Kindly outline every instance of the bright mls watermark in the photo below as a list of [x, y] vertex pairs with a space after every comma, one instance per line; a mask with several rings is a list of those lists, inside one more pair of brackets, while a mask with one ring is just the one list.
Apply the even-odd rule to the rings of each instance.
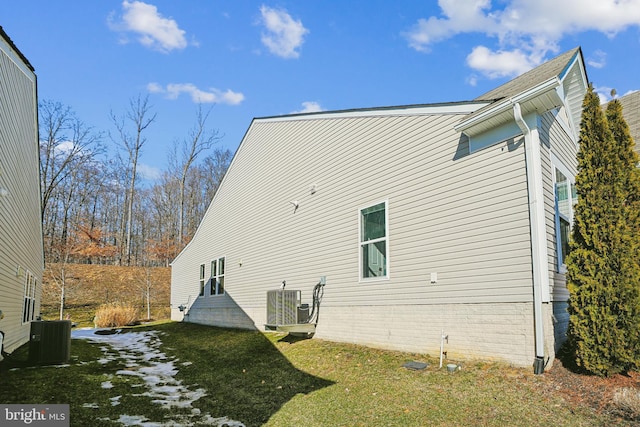
[[69, 427], [69, 404], [38, 405], [18, 404], [0, 404], [0, 426], [22, 426], [26, 425], [33, 426]]

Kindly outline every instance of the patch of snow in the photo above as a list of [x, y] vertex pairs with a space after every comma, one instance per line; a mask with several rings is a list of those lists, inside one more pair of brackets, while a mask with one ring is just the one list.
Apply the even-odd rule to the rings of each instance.
[[84, 403], [82, 406], [82, 407], [87, 408], [99, 408], [99, 405], [96, 403]]
[[207, 414], [204, 418], [203, 423], [205, 425], [213, 425], [219, 427], [245, 427], [244, 424], [238, 421], [232, 420], [227, 417], [214, 418]]
[[[201, 414], [200, 410], [192, 407], [192, 403], [206, 395], [206, 391], [201, 388], [191, 390], [174, 377], [179, 372], [175, 365], [178, 359], [170, 359], [160, 351], [160, 334], [153, 331], [120, 333], [120, 329], [114, 333], [104, 333], [96, 334], [94, 329], [85, 328], [72, 330], [72, 339], [86, 339], [106, 345], [101, 347], [106, 356], [98, 360], [100, 364], [104, 364], [114, 360], [124, 361], [126, 368], [116, 371], [116, 376], [132, 376], [141, 378], [144, 384], [134, 384], [130, 387], [146, 387], [148, 391], [132, 396], [146, 396], [151, 398], [153, 403], [160, 405], [165, 409], [178, 408], [192, 408], [192, 417], [177, 415], [178, 419], [168, 421], [160, 424], [148, 421], [147, 417], [141, 416], [121, 415], [117, 421], [125, 425], [145, 426], [149, 427], [158, 426], [195, 425], [205, 425], [237, 427], [244, 427], [243, 423], [225, 417], [215, 418], [208, 414]], [[112, 406], [118, 405], [122, 396], [110, 397]], [[102, 382], [102, 388], [109, 389], [113, 387], [111, 381]], [[182, 362], [181, 366], [188, 366], [192, 362]], [[98, 408], [97, 404], [84, 404], [97, 406], [86, 406]], [[197, 421], [190, 419], [197, 416]]]
[[142, 416], [136, 416], [124, 415], [124, 414], [119, 417], [118, 421], [124, 425], [150, 425], [148, 424], [141, 424], [148, 420], [146, 417]]
[[138, 376], [138, 377], [142, 376], [138, 371], [130, 370], [120, 370], [116, 372], [116, 375], [131, 376]]

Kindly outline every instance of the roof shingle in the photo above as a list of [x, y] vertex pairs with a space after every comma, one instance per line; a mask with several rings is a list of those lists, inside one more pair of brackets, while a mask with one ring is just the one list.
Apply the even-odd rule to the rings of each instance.
[[560, 76], [571, 60], [581, 49], [577, 47], [562, 54], [521, 75], [506, 83], [478, 97], [474, 100], [482, 100], [491, 101], [511, 97], [517, 95], [554, 77]]

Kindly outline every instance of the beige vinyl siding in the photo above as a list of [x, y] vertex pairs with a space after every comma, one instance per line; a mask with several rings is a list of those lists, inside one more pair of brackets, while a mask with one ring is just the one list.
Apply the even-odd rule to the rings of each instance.
[[563, 92], [565, 95], [565, 103], [566, 107], [562, 107], [562, 111], [566, 119], [567, 126], [572, 133], [578, 134], [580, 130], [580, 126], [583, 100], [588, 84], [584, 68], [576, 61], [572, 65], [564, 79], [563, 84]]
[[[558, 351], [566, 339], [566, 332], [568, 327], [569, 317], [567, 310], [568, 293], [565, 274], [558, 272], [555, 221], [554, 168], [551, 157], [552, 153], [573, 175], [577, 174], [577, 153], [578, 147], [570, 135], [571, 130], [567, 123], [566, 113], [564, 109], [560, 109], [557, 113], [549, 112], [540, 117], [540, 133], [543, 146], [542, 154], [544, 195], [545, 203], [545, 217], [547, 233], [548, 263], [553, 315], [552, 319], [553, 325], [554, 351]], [[563, 119], [566, 125], [560, 124]]]
[[[252, 123], [214, 200], [191, 244], [173, 263], [172, 307], [197, 297], [199, 264], [220, 253], [227, 253], [226, 298], [200, 298], [195, 309], [240, 306], [244, 311], [260, 313], [254, 322], [261, 327], [267, 289], [277, 288], [284, 279], [289, 289], [302, 289], [304, 302], [310, 302], [311, 290], [321, 276], [328, 276], [322, 307], [373, 306], [531, 301], [531, 257], [523, 144], [500, 143], [454, 161], [461, 135], [452, 130], [460, 115], [424, 115], [279, 121], [257, 120]], [[360, 282], [358, 263], [359, 252], [358, 209], [388, 200], [389, 280]], [[438, 273], [438, 284], [428, 283], [431, 272]], [[299, 208], [294, 212], [292, 201], [299, 201]], [[316, 185], [316, 194], [309, 193], [310, 185]]]
[[544, 197], [545, 195], [545, 218], [547, 226], [547, 242], [549, 262], [549, 276], [552, 300], [566, 301], [568, 295], [563, 274], [558, 273], [557, 262], [557, 253], [555, 227], [555, 205], [553, 167], [551, 157], [552, 153], [574, 176], [577, 172], [577, 156], [578, 146], [568, 134], [569, 130], [568, 125], [562, 126], [559, 121], [566, 117], [562, 109], [556, 114], [548, 112], [541, 117], [540, 124], [541, 143], [547, 148], [542, 150]]
[[36, 277], [37, 282], [36, 305], [36, 316], [39, 312], [43, 265], [42, 238], [40, 211], [40, 194], [38, 154], [36, 80], [35, 75], [4, 40], [0, 37], [0, 186], [8, 191], [8, 195], [0, 198], [0, 308], [6, 316], [0, 322], [0, 330], [5, 333], [4, 349], [10, 352], [28, 340], [29, 324], [22, 324], [22, 320], [26, 275], [27, 271]]
[[546, 242], [547, 250], [549, 282], [549, 294], [552, 300], [554, 299], [554, 290], [557, 285], [554, 279], [554, 274], [557, 270], [556, 234], [555, 233], [555, 196], [553, 182], [553, 166], [551, 160], [550, 142], [548, 133], [545, 129], [549, 129], [550, 123], [544, 118], [540, 118], [539, 123], [541, 128], [539, 133], [541, 145], [541, 157], [544, 206], [544, 211], [546, 234]]

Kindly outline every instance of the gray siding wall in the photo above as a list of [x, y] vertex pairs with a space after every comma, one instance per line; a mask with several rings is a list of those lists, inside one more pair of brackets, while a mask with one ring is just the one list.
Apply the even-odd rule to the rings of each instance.
[[[176, 306], [190, 303], [189, 320], [220, 325], [262, 328], [265, 321], [266, 292], [286, 280], [288, 289], [302, 289], [304, 302], [311, 302], [311, 290], [321, 276], [327, 277], [317, 336], [366, 343], [405, 326], [397, 307], [414, 307], [407, 311], [425, 313], [414, 326], [385, 346], [399, 348], [410, 346], [410, 340], [420, 340], [427, 323], [447, 326], [440, 321], [444, 309], [458, 307], [453, 318], [466, 317], [458, 337], [460, 343], [490, 333], [522, 343], [528, 364], [533, 360], [533, 342], [523, 332], [529, 333], [532, 322], [530, 310], [497, 310], [506, 314], [490, 321], [491, 332], [483, 322], [470, 321], [475, 310], [489, 314], [502, 304], [518, 303], [527, 307], [532, 301], [531, 254], [523, 139], [500, 142], [470, 154], [464, 140], [452, 128], [461, 118], [460, 114], [344, 118], [346, 117], [282, 121], [256, 120], [251, 125], [216, 196], [192, 242], [172, 264], [172, 306], [174, 319], [183, 319]], [[381, 202], [388, 201], [390, 258], [389, 279], [367, 282], [359, 281], [359, 209]], [[198, 297], [200, 264], [205, 264], [208, 278], [210, 260], [226, 255], [225, 295]], [[494, 348], [481, 354], [509, 358], [509, 350]], [[430, 284], [430, 273], [437, 273], [437, 284]], [[363, 332], [345, 338], [344, 330]], [[294, 212], [292, 201], [299, 201], [299, 208]], [[315, 195], [308, 190], [315, 184]], [[356, 314], [364, 309], [368, 316]]]
[[0, 308], [6, 316], [0, 322], [0, 329], [5, 335], [4, 349], [10, 352], [29, 339], [29, 324], [22, 324], [22, 314], [25, 290], [26, 272], [31, 273], [37, 279], [36, 314], [39, 312], [43, 265], [43, 250], [40, 211], [40, 195], [37, 120], [36, 78], [32, 71], [24, 64], [8, 44], [0, 36], [0, 187], [9, 191], [5, 197], [0, 196]]

